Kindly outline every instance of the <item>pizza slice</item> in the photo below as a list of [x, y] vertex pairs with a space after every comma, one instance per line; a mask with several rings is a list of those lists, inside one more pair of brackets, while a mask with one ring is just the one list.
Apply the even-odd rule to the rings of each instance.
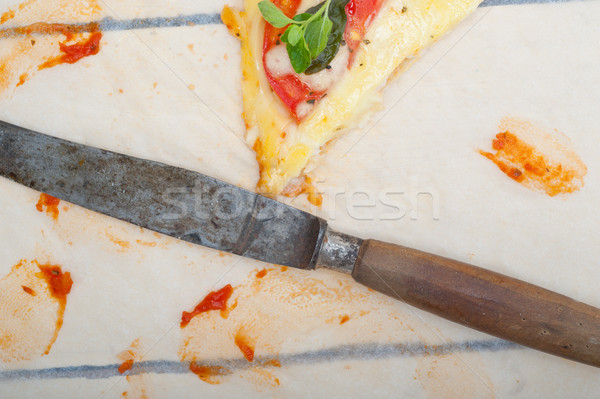
[[[232, 33], [241, 40], [242, 56], [242, 72], [243, 116], [247, 130], [246, 139], [255, 152], [260, 171], [258, 191], [267, 195], [292, 194], [308, 191], [311, 202], [318, 201], [306, 177], [324, 146], [353, 126], [379, 99], [381, 89], [400, 66], [479, 6], [480, 0], [327, 0], [274, 0], [272, 5], [295, 22], [286, 26], [276, 27], [266, 21], [259, 9], [259, 0], [244, 0], [244, 12], [225, 7], [221, 17]], [[332, 23], [324, 50], [314, 59], [308, 61], [290, 47], [298, 38], [298, 33], [287, 29], [295, 23], [299, 25], [328, 5], [328, 16]]]

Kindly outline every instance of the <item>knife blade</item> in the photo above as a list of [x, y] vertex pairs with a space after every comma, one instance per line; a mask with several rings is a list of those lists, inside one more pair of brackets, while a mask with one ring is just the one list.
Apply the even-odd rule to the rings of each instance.
[[325, 268], [352, 275], [356, 281], [384, 294], [468, 327], [542, 351], [600, 368], [600, 309], [534, 285], [472, 265], [405, 247], [370, 239], [365, 240], [331, 230], [325, 220], [274, 200], [199, 173], [153, 161], [128, 156], [56, 138], [0, 121], [0, 176], [88, 209], [189, 242], [265, 262], [305, 269]]

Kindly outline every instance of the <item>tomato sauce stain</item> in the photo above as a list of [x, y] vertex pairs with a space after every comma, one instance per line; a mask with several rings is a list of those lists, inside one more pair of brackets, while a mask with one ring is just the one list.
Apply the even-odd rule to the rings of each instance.
[[21, 75], [20, 74], [19, 81], [16, 86], [18, 87], [19, 86], [23, 85], [26, 81], [28, 76], [27, 73], [25, 73]]
[[36, 296], [36, 292], [32, 289], [29, 287], [23, 285], [21, 286], [23, 290], [23, 291], [32, 296]]
[[307, 200], [313, 205], [319, 207], [322, 205], [323, 199], [322, 194], [318, 192], [316, 187], [312, 182], [311, 178], [305, 176], [302, 181], [296, 184], [288, 184], [282, 192], [282, 196], [283, 195], [290, 198], [294, 198], [302, 194], [307, 193]]
[[132, 368], [134, 361], [133, 359], [130, 359], [126, 360], [119, 366], [118, 371], [120, 374], [124, 374], [124, 373]]
[[348, 315], [344, 315], [340, 320], [339, 324], [341, 325], [342, 324], [346, 323], [350, 319]]
[[265, 269], [260, 270], [262, 271], [257, 272], [256, 277], [257, 278], [262, 278], [267, 274], [267, 270]]
[[156, 242], [152, 242], [144, 241], [138, 239], [137, 241], [136, 239], [136, 243], [140, 245], [151, 247], [156, 247], [157, 243]]
[[16, 15], [16, 10], [21, 11], [32, 4], [38, 0], [29, 0], [17, 5], [19, 6], [15, 9], [10, 9], [0, 15], [0, 24], [3, 24], [9, 20], [13, 19]]
[[[74, 35], [85, 33], [99, 33], [99, 27], [98, 23], [78, 24], [69, 24], [53, 23], [37, 22], [24, 26], [4, 29], [0, 30], [0, 38], [6, 37], [29, 36], [33, 34], [44, 35], [63, 34], [68, 42], [73, 39]], [[33, 39], [31, 45], [35, 45], [35, 41]]]
[[[513, 130], [505, 130], [495, 136], [492, 142], [492, 147], [495, 153], [479, 150], [480, 154], [495, 163], [498, 168], [510, 178], [526, 187], [545, 192], [549, 196], [553, 197], [559, 194], [564, 194], [576, 192], [583, 186], [583, 178], [588, 170], [576, 154], [557, 142], [549, 135], [542, 132], [536, 132], [537, 128], [533, 127], [530, 123], [505, 120], [504, 124]], [[520, 133], [531, 135], [528, 143], [519, 137]], [[544, 152], [538, 148], [543, 146]], [[537, 141], [537, 145], [530, 143]]]
[[54, 57], [45, 62], [38, 67], [38, 70], [53, 67], [60, 64], [67, 63], [72, 64], [87, 56], [96, 55], [100, 49], [100, 40], [102, 37], [102, 32], [92, 32], [87, 39], [83, 39], [73, 44], [66, 44], [70, 41], [71, 37], [67, 35], [65, 41], [59, 43], [60, 50], [64, 53], [59, 56]]
[[187, 326], [193, 317], [199, 314], [213, 310], [218, 310], [225, 311], [227, 307], [227, 302], [233, 292], [233, 287], [229, 284], [217, 291], [212, 291], [198, 304], [192, 312], [183, 311], [180, 327], [183, 328]]
[[[18, 19], [15, 27], [0, 29], [0, 39], [17, 39], [8, 42], [7, 50], [0, 59], [0, 93], [6, 90], [13, 84], [17, 87], [21, 86], [35, 74], [34, 69], [40, 70], [64, 63], [74, 63], [85, 57], [97, 54], [100, 49], [100, 41], [102, 34], [99, 30], [99, 23], [84, 21], [99, 13], [100, 7], [92, 0], [83, 0], [74, 5], [72, 1], [63, 1], [65, 4], [58, 8], [52, 18], [77, 22], [68, 24], [43, 22], [48, 16], [47, 8], [52, 6], [38, 0], [31, 0], [19, 5], [16, 11], [10, 10], [0, 16], [0, 24], [14, 18]], [[64, 41], [56, 40], [56, 35], [64, 35]], [[57, 57], [56, 43], [60, 52]]]
[[261, 364], [264, 366], [269, 366], [276, 367], [280, 368], [281, 367], [281, 363], [279, 360], [275, 359], [271, 359], [271, 360], [266, 361]]
[[[131, 343], [129, 348], [116, 355], [122, 363], [118, 366], [118, 372], [121, 374], [129, 374], [125, 376], [130, 387], [122, 394], [125, 397], [139, 398], [137, 399], [147, 398], [146, 391], [146, 371], [143, 367], [143, 359], [140, 338], [137, 338]], [[136, 373], [132, 374], [126, 373], [137, 363]]]
[[248, 342], [247, 338], [239, 332], [238, 332], [235, 337], [235, 343], [238, 347], [246, 359], [250, 362], [252, 362], [254, 358], [254, 349]]
[[222, 382], [214, 378], [231, 374], [231, 371], [223, 367], [217, 366], [204, 366], [192, 361], [189, 367], [190, 371], [197, 375], [200, 379], [210, 384], [219, 384]]
[[47, 264], [43, 265], [38, 265], [40, 270], [39, 277], [43, 278], [47, 283], [53, 297], [57, 299], [60, 302], [66, 302], [66, 298], [71, 290], [73, 282], [69, 272], [65, 272], [63, 273], [60, 266]]
[[41, 278], [46, 281], [51, 295], [59, 302], [59, 308], [57, 316], [56, 326], [54, 336], [51, 342], [48, 346], [44, 354], [48, 354], [53, 344], [56, 340], [59, 332], [62, 327], [64, 318], [64, 313], [66, 308], [67, 296], [71, 290], [73, 282], [69, 272], [62, 272], [61, 266], [48, 264], [42, 265], [36, 262], [41, 273], [37, 273], [37, 277]]
[[0, 24], [3, 24], [9, 20], [15, 17], [15, 11], [9, 9], [8, 11], [1, 14], [0, 17]]
[[48, 264], [41, 264], [36, 261], [22, 260], [14, 266], [9, 274], [0, 280], [0, 347], [0, 360], [8, 362], [23, 360], [30, 360], [48, 354], [57, 338], [62, 327], [67, 298], [73, 283], [69, 272], [63, 272], [60, 266]]
[[58, 206], [60, 202], [59, 199], [44, 193], [42, 193], [37, 204], [36, 203], [36, 208], [39, 212], [43, 212], [45, 207], [46, 213], [50, 216], [55, 220], [57, 220], [59, 215], [59, 211]]
[[121, 247], [120, 252], [124, 252], [131, 247], [130, 242], [119, 238], [110, 233], [110, 232], [106, 231], [105, 234], [109, 239], [111, 242]]

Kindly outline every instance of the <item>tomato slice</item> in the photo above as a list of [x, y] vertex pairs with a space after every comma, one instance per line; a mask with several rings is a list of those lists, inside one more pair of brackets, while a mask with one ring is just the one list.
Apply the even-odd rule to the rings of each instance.
[[[276, 45], [279, 38], [283, 33], [286, 30], [287, 26], [283, 28], [276, 28], [265, 21], [264, 41], [263, 50], [263, 60], [266, 52]], [[273, 4], [282, 10], [285, 15], [291, 18], [296, 14], [299, 7], [301, 3], [301, 0], [270, 0]]]
[[[276, 76], [269, 69], [266, 63], [265, 58], [268, 51], [278, 44], [279, 38], [286, 28], [275, 28], [268, 23], [265, 23], [264, 39], [263, 46], [263, 64], [267, 78], [272, 89], [281, 100], [286, 107], [298, 123], [301, 118], [297, 113], [298, 105], [304, 102], [314, 102], [321, 98], [326, 93], [323, 91], [318, 91], [311, 89], [311, 87], [300, 79], [298, 75], [294, 73]], [[272, 2], [283, 11], [285, 15], [291, 18], [296, 14], [302, 0], [276, 0]]]
[[381, 7], [383, 0], [350, 0], [346, 6], [347, 21], [344, 35], [344, 39], [349, 48], [350, 54], [348, 62], [348, 70], [352, 66], [356, 53], [365, 35], [368, 28]]
[[[323, 97], [327, 91], [318, 91], [313, 89], [306, 83], [301, 80], [298, 74], [292, 73], [281, 75], [275, 75], [268, 67], [266, 61], [266, 54], [274, 47], [279, 44], [279, 39], [287, 27], [281, 28], [276, 28], [265, 22], [263, 49], [263, 64], [267, 78], [271, 87], [298, 123], [302, 117], [297, 113], [299, 105], [304, 102], [313, 103]], [[348, 70], [352, 66], [356, 52], [360, 45], [370, 24], [380, 8], [383, 0], [350, 0], [346, 6], [347, 22], [344, 34], [344, 38], [350, 50], [350, 56], [348, 62]], [[302, 0], [273, 0], [272, 2], [283, 11], [285, 15], [291, 18], [296, 14]]]

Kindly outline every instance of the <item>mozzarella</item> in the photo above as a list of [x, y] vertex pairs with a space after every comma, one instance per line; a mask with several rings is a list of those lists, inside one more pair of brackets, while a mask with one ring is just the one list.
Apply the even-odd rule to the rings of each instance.
[[348, 72], [347, 67], [349, 52], [347, 46], [341, 46], [338, 52], [329, 65], [330, 68], [322, 70], [314, 74], [309, 75], [301, 74], [300, 75], [301, 80], [307, 83], [312, 88], [317, 91], [323, 91], [327, 90], [335, 83], [341, 79], [346, 72]]
[[268, 69], [270, 70], [274, 77], [278, 77], [294, 73], [286, 48], [284, 44], [274, 46], [270, 51], [268, 51], [265, 56], [265, 62]]

